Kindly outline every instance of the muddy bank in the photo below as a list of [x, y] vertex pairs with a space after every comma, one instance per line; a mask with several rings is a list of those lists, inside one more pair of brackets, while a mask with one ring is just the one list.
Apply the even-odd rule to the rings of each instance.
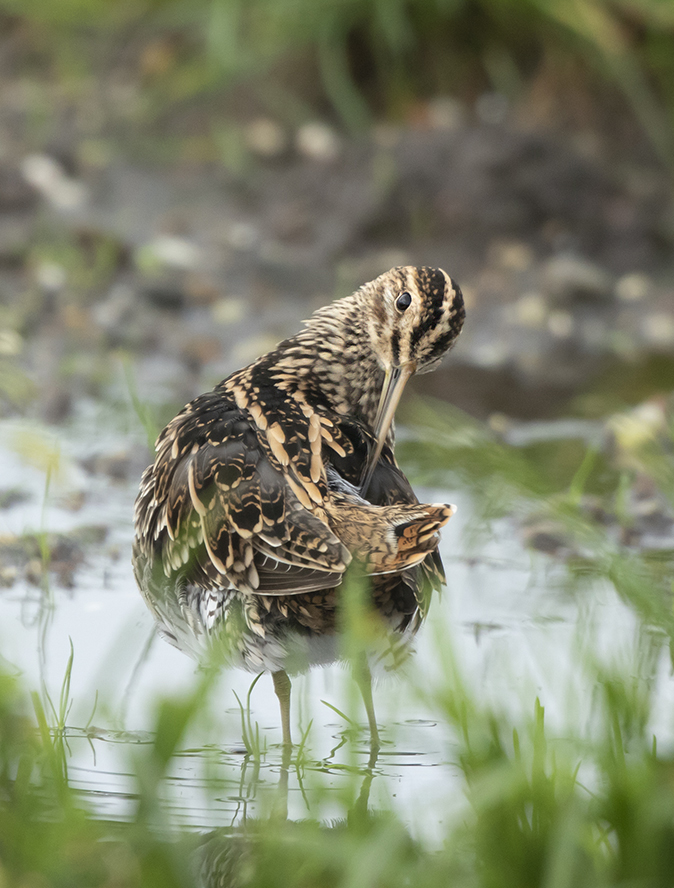
[[[111, 155], [86, 164], [76, 143], [67, 151], [14, 149], [0, 167], [0, 284], [3, 306], [0, 325], [5, 415], [26, 410], [56, 423], [68, 417], [80, 396], [109, 397], [122, 351], [134, 362], [143, 398], [180, 404], [292, 331], [310, 311], [397, 263], [441, 264], [460, 282], [468, 300], [469, 319], [460, 342], [441, 373], [415, 381], [414, 390], [450, 400], [479, 417], [498, 412], [524, 418], [554, 416], [573, 408], [570, 401], [620, 366], [668, 366], [674, 351], [674, 215], [668, 178], [654, 166], [608, 164], [587, 145], [540, 132], [528, 132], [507, 121], [490, 125], [438, 113], [421, 129], [381, 127], [358, 142], [320, 124], [301, 139], [273, 144], [251, 138], [240, 167], [179, 161], [150, 166]], [[643, 396], [658, 390], [659, 379], [652, 377]]]

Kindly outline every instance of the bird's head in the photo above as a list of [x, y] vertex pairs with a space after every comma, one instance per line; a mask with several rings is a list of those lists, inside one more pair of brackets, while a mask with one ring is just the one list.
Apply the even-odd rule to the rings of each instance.
[[399, 267], [393, 269], [361, 288], [359, 295], [364, 304], [366, 322], [371, 345], [384, 371], [384, 380], [376, 416], [374, 431], [377, 441], [376, 451], [372, 455], [360, 489], [365, 492], [392, 422], [393, 416], [406, 382], [416, 372], [426, 372], [434, 368], [453, 344], [461, 331], [465, 317], [464, 301], [460, 288], [442, 269], [423, 267]]
[[397, 369], [424, 372], [433, 369], [452, 345], [461, 331], [465, 316], [463, 297], [460, 288], [442, 269], [423, 267], [398, 267], [387, 272], [361, 288], [360, 295], [364, 298], [366, 307], [365, 316], [371, 344], [385, 372]]

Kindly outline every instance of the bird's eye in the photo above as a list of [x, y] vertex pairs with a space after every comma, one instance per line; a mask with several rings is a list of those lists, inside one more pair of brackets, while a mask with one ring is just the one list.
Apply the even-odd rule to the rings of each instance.
[[399, 311], [404, 312], [410, 305], [412, 301], [412, 297], [409, 292], [405, 291], [399, 295], [396, 301], [396, 307]]

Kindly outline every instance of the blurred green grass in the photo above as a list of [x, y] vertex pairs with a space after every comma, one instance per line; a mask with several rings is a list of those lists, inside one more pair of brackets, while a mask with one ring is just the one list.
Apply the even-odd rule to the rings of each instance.
[[495, 519], [515, 516], [533, 548], [559, 552], [567, 570], [566, 589], [574, 595], [584, 595], [596, 580], [607, 580], [648, 626], [655, 627], [668, 638], [674, 663], [674, 547], [640, 544], [641, 535], [632, 538], [639, 523], [635, 508], [644, 487], [656, 512], [663, 514], [674, 509], [674, 426], [670, 407], [654, 404], [651, 421], [642, 407], [608, 416], [595, 443], [571, 438], [512, 446], [483, 424], [452, 407], [434, 402], [419, 403], [407, 417], [415, 432], [397, 448], [411, 478], [418, 484], [469, 489], [475, 508], [473, 526], [468, 535], [476, 552], [489, 536]]
[[[671, 161], [674, 155], [674, 6], [667, 0], [246, 0], [66, 0], [0, 0], [7, 30], [13, 21], [32, 52], [27, 53], [27, 68], [46, 62], [57, 75], [66, 79], [110, 70], [143, 84], [142, 118], [188, 107], [189, 103], [237, 84], [248, 84], [274, 112], [294, 116], [331, 109], [351, 131], [362, 129], [375, 115], [395, 118], [407, 114], [419, 101], [446, 93], [471, 101], [486, 90], [498, 91], [515, 103], [542, 70], [554, 71], [571, 104], [573, 91], [583, 82], [593, 91], [602, 80], [620, 92], [660, 155]], [[596, 111], [602, 113], [602, 98], [597, 95]]]
[[317, 886], [500, 886], [666, 886], [674, 879], [674, 760], [659, 751], [648, 731], [648, 697], [627, 672], [598, 673], [592, 741], [580, 731], [560, 738], [546, 728], [544, 707], [536, 699], [530, 718], [515, 728], [468, 692], [457, 665], [445, 645], [445, 684], [432, 701], [437, 718], [454, 729], [458, 739], [457, 764], [464, 776], [466, 800], [456, 817], [449, 818], [440, 848], [412, 836], [407, 825], [391, 811], [368, 809], [367, 794], [372, 776], [366, 768], [343, 774], [352, 790], [330, 795], [330, 810], [342, 809], [337, 819], [289, 821], [271, 804], [268, 814], [227, 829], [199, 835], [170, 827], [161, 800], [163, 779], [190, 721], [197, 716], [209, 687], [206, 679], [191, 696], [164, 700], [158, 708], [155, 743], [135, 758], [137, 805], [131, 822], [121, 823], [94, 818], [88, 801], [69, 786], [63, 767], [62, 751], [38, 707], [39, 733], [29, 715], [25, 693], [15, 680], [4, 676], [0, 684], [0, 873], [4, 885], [105, 886]]
[[[594, 690], [590, 723], [576, 723], [569, 711], [563, 733], [547, 726], [544, 700], [530, 699], [529, 716], [515, 721], [475, 692], [447, 634], [425, 638], [441, 668], [437, 681], [411, 677], [434, 717], [454, 738], [446, 753], [462, 776], [465, 798], [445, 816], [441, 846], [418, 837], [388, 805], [376, 811], [367, 804], [374, 762], [344, 768], [341, 791], [325, 787], [323, 765], [313, 765], [304, 747], [293, 764], [312, 799], [312, 816], [299, 822], [286, 820], [288, 763], [281, 762], [276, 798], [258, 806], [257, 818], [200, 836], [177, 828], [170, 821], [162, 790], [191, 725], [199, 724], [216, 683], [214, 671], [203, 672], [193, 692], [157, 701], [153, 742], [137, 750], [130, 762], [137, 802], [129, 822], [112, 822], [95, 815], [92, 799], [69, 784], [64, 728], [69, 708], [69, 661], [59, 704], [49, 707], [11, 676], [0, 675], [0, 884], [15, 886], [302, 886], [481, 886], [485, 888], [633, 886], [669, 886], [674, 880], [674, 771], [670, 737], [663, 745], [650, 732], [654, 717], [653, 677], [674, 635], [672, 600], [673, 552], [629, 545], [614, 530], [633, 521], [628, 509], [613, 508], [611, 524], [597, 517], [595, 497], [604, 498], [606, 510], [645, 476], [672, 503], [672, 416], [663, 406], [660, 423], [630, 431], [630, 412], [607, 421], [603, 447], [581, 448], [553, 474], [547, 468], [556, 462], [555, 449], [524, 453], [477, 422], [449, 408], [430, 403], [418, 409], [415, 441], [403, 450], [406, 467], [420, 479], [457, 485], [484, 507], [480, 520], [486, 523], [503, 513], [521, 515], [542, 510], [581, 551], [561, 561], [566, 571], [553, 594], [591, 596], [597, 580], [611, 585], [635, 614], [637, 627], [631, 650], [614, 651], [607, 664], [596, 655], [591, 626], [578, 648], [579, 659]], [[346, 619], [355, 651], [361, 649], [362, 639]], [[323, 798], [333, 819], [321, 817]]]
[[[613, 670], [588, 662], [597, 695], [594, 730], [559, 737], [546, 726], [543, 705], [531, 700], [531, 718], [516, 726], [471, 693], [446, 641], [437, 647], [445, 678], [429, 702], [439, 721], [454, 730], [468, 799], [460, 817], [448, 823], [440, 850], [415, 837], [393, 811], [368, 811], [366, 791], [373, 774], [353, 769], [349, 790], [341, 794], [339, 822], [288, 822], [278, 816], [202, 837], [174, 830], [160, 803], [168, 767], [190, 724], [199, 719], [212, 679], [207, 676], [193, 695], [158, 702], [155, 743], [132, 763], [139, 799], [131, 822], [118, 823], [98, 818], [90, 801], [69, 784], [63, 730], [69, 701], [62, 699], [53, 715], [15, 678], [0, 674], [0, 886], [184, 886], [197, 884], [197, 869], [205, 885], [298, 886], [547, 886], [670, 886], [674, 880], [674, 765], [670, 750], [660, 750], [648, 730], [653, 705], [648, 682], [630, 661]], [[341, 0], [250, 0], [140, 0], [134, 3], [109, 0], [0, 0], [0, 8], [36, 54], [26, 54], [26, 71], [53, 70], [65, 83], [123, 63], [143, 85], [145, 116], [181, 108], [239, 82], [263, 83], [273, 72], [294, 66], [305, 74], [277, 106], [297, 115], [329, 109], [352, 131], [367, 126], [375, 114], [397, 119], [426, 97], [448, 93], [470, 99], [486, 88], [500, 91], [514, 102], [545, 56], [575, 59], [586, 77], [601, 76], [620, 90], [661, 155], [671, 160], [674, 113], [674, 5], [666, 0], [481, 0]], [[476, 503], [482, 539], [492, 520], [509, 514], [544, 522], [570, 552], [562, 594], [588, 595], [597, 579], [609, 583], [635, 613], [639, 624], [636, 657], [650, 677], [662, 646], [674, 642], [673, 590], [674, 550], [645, 551], [624, 542], [635, 521], [624, 503], [638, 479], [648, 478], [665, 500], [674, 505], [671, 424], [643, 437], [618, 424], [614, 438], [594, 449], [583, 440], [544, 441], [515, 447], [464, 414], [434, 405], [415, 416], [418, 439], [400, 447], [401, 460], [418, 481], [467, 490]], [[105, 243], [85, 257], [65, 243], [57, 254], [36, 247], [35, 258], [64, 261], [82, 293], [107, 280], [115, 257]], [[0, 393], [19, 403], [30, 395], [30, 382], [5, 358], [0, 366]], [[129, 383], [133, 401], [151, 439], [153, 422]], [[631, 365], [626, 372], [640, 399], [651, 394]], [[618, 386], [610, 379], [597, 394], [605, 411]]]

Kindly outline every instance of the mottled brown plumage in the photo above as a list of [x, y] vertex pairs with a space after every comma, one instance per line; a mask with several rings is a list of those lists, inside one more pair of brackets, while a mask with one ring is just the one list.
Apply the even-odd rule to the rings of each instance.
[[144, 473], [135, 513], [134, 567], [138, 583], [164, 634], [179, 647], [194, 650], [194, 641], [224, 644], [231, 659], [255, 671], [267, 669], [276, 674], [302, 660], [297, 647], [309, 662], [331, 658], [312, 649], [312, 640], [335, 636], [340, 584], [351, 561], [371, 576], [372, 602], [392, 631], [400, 634], [415, 630], [425, 613], [430, 590], [444, 578], [437, 550], [438, 532], [453, 513], [452, 506], [420, 504], [394, 459], [393, 413], [407, 378], [435, 367], [460, 333], [465, 314], [460, 288], [441, 270], [406, 267], [393, 269], [349, 296], [315, 312], [300, 332], [187, 405], [158, 436], [156, 461]]

